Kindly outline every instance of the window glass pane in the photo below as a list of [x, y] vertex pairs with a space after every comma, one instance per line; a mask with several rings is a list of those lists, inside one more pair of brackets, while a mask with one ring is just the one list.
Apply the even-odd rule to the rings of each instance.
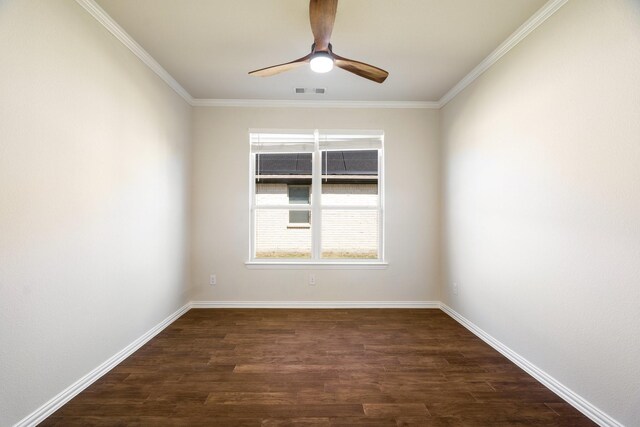
[[[289, 185], [288, 189], [289, 199], [289, 204], [310, 204], [310, 186]], [[310, 224], [310, 211], [301, 211], [289, 210], [289, 224]]]
[[322, 216], [321, 257], [329, 259], [379, 259], [379, 243], [378, 210], [322, 210]]
[[312, 163], [312, 153], [277, 153], [275, 154], [256, 154], [255, 159], [255, 163], [256, 205], [284, 205], [289, 204], [289, 198], [288, 185], [311, 185]]
[[295, 186], [289, 185], [288, 189], [289, 193], [289, 204], [308, 204], [310, 195], [310, 186]]
[[308, 211], [296, 211], [290, 210], [289, 213], [289, 223], [292, 224], [310, 224], [310, 212]]
[[378, 179], [379, 175], [378, 150], [353, 150], [349, 151], [322, 151], [322, 205], [344, 206], [351, 205], [361, 206], [365, 205], [376, 206], [378, 202]]
[[284, 209], [256, 209], [255, 214], [255, 258], [311, 258], [311, 228], [309, 222], [303, 225], [290, 224], [290, 212], [295, 212], [303, 214], [310, 215], [310, 211], [291, 211]]

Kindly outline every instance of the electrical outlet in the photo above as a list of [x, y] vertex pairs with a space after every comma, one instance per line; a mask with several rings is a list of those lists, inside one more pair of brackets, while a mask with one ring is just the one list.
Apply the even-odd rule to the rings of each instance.
[[209, 283], [212, 287], [213, 286], [217, 284], [217, 279], [215, 274], [211, 274]]
[[316, 283], [315, 274], [311, 273], [309, 275], [309, 285], [311, 286], [315, 286]]
[[458, 283], [456, 282], [454, 282], [452, 287], [453, 289], [453, 293], [454, 295], [458, 295], [459, 290], [458, 287]]

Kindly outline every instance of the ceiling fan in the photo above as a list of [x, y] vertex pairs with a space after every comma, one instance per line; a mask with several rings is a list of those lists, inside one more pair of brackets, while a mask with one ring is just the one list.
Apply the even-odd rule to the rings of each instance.
[[383, 69], [361, 62], [345, 58], [333, 53], [330, 39], [336, 15], [338, 0], [310, 0], [309, 10], [311, 27], [314, 38], [314, 42], [311, 48], [311, 53], [303, 57], [290, 62], [264, 68], [249, 72], [249, 75], [267, 77], [297, 68], [309, 62], [311, 70], [320, 73], [330, 72], [334, 65], [359, 76], [380, 83], [384, 82], [389, 73]]

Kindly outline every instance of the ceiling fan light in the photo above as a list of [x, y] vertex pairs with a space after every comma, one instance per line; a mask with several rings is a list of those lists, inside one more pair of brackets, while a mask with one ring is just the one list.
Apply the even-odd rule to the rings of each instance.
[[313, 56], [310, 61], [310, 66], [311, 70], [317, 73], [326, 73], [332, 70], [334, 65], [334, 61], [330, 54], [326, 52], [316, 52]]

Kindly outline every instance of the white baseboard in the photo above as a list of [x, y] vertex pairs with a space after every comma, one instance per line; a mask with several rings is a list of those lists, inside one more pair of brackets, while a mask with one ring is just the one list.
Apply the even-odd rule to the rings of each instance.
[[440, 309], [528, 373], [578, 410], [602, 427], [622, 427], [624, 426], [573, 391], [480, 328], [445, 304], [437, 301], [345, 301], [341, 302], [319, 301], [193, 301], [183, 306], [126, 347], [74, 383], [16, 424], [14, 427], [29, 427], [37, 425], [74, 397], [81, 392], [146, 343], [191, 308], [314, 308], [318, 309], [337, 308], [405, 308]]
[[133, 342], [71, 385], [40, 407], [23, 419], [17, 423], [14, 427], [29, 427], [37, 425], [78, 394], [84, 390], [141, 347], [191, 308], [191, 303], [187, 303], [182, 307], [159, 323]]
[[445, 304], [440, 302], [440, 308], [447, 314], [463, 326], [510, 360], [571, 405], [600, 426], [605, 427], [624, 427], [623, 425], [602, 411], [544, 371], [499, 341], [470, 321]]
[[192, 301], [192, 308], [295, 308], [318, 309], [353, 308], [419, 308], [440, 309], [440, 302], [436, 301], [337, 301], [238, 301]]
[[197, 301], [188, 303], [166, 318], [133, 342], [61, 392], [13, 426], [16, 427], [32, 427], [41, 422], [70, 400], [108, 372], [181, 316], [191, 308], [424, 308], [439, 309], [441, 304], [437, 301], [425, 301], [421, 302], [405, 301], [373, 301], [363, 302], [359, 301], [343, 302], [298, 302], [276, 301]]

